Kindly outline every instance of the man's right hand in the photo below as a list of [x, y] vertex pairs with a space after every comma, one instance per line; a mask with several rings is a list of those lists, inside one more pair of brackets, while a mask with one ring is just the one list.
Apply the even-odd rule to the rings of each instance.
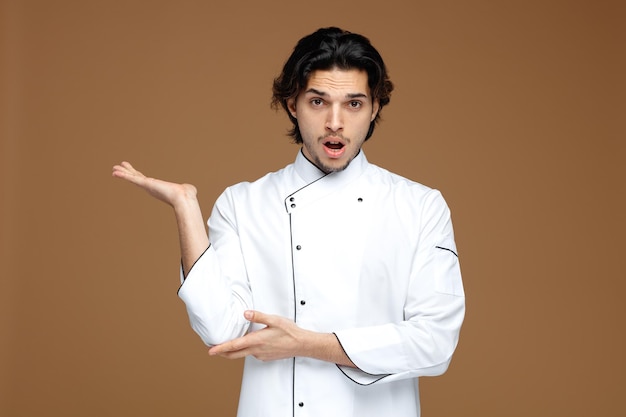
[[194, 201], [197, 197], [197, 191], [196, 187], [190, 184], [180, 184], [161, 180], [145, 176], [144, 174], [137, 170], [128, 162], [123, 162], [119, 165], [113, 167], [112, 177], [121, 178], [138, 186], [146, 191], [152, 196], [159, 200], [164, 202], [175, 208], [181, 203], [190, 199]]
[[197, 188], [190, 184], [180, 184], [147, 177], [127, 162], [123, 162], [113, 167], [112, 177], [121, 178], [138, 186], [157, 199], [164, 202], [173, 207], [176, 216], [184, 275], [186, 276], [191, 267], [207, 248], [209, 242], [197, 197]]

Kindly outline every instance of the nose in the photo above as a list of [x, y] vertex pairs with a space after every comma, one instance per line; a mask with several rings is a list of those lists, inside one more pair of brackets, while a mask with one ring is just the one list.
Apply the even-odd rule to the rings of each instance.
[[329, 107], [326, 123], [326, 129], [335, 132], [340, 131], [343, 127], [343, 117], [341, 109], [339, 105], [334, 105]]

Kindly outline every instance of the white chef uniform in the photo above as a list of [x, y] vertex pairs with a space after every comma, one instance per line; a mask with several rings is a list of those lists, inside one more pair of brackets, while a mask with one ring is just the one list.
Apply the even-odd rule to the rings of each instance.
[[441, 193], [369, 163], [362, 150], [344, 171], [325, 174], [299, 153], [295, 162], [252, 183], [241, 183], [228, 188], [218, 199], [208, 222], [211, 245], [194, 265], [179, 290], [179, 296], [185, 302], [192, 327], [207, 345], [219, 344], [263, 327], [246, 321], [242, 312], [252, 309], [293, 319], [300, 327], [314, 331], [335, 333], [346, 353], [358, 369], [301, 357], [265, 362], [246, 357], [238, 417], [314, 416], [319, 417], [419, 416], [418, 376], [442, 374], [447, 368], [457, 344], [465, 309], [464, 293], [449, 211]]

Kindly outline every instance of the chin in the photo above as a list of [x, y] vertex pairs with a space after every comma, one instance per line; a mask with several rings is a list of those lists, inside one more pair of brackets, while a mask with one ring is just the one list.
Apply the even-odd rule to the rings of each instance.
[[345, 162], [341, 162], [334, 164], [331, 165], [322, 163], [323, 162], [319, 161], [318, 162], [317, 166], [324, 172], [328, 174], [334, 172], [339, 172], [345, 170], [348, 166], [350, 162], [350, 161]]

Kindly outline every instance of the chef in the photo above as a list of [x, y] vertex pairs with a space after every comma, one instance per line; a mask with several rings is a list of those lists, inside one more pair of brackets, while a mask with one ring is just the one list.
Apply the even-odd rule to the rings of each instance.
[[300, 148], [293, 163], [255, 181], [236, 184], [226, 189], [216, 202], [209, 219], [207, 236], [195, 186], [148, 178], [126, 161], [114, 167], [113, 176], [128, 180], [173, 207], [178, 226], [182, 258], [180, 297], [185, 303], [192, 327], [209, 348], [209, 354], [232, 359], [245, 358], [238, 417], [264, 416], [420, 416], [418, 377], [439, 375], [447, 370], [457, 344], [466, 306], [450, 212], [440, 192], [369, 163], [361, 146], [370, 138], [393, 89], [382, 58], [366, 37], [336, 28], [323, 28], [300, 40], [273, 86], [273, 104], [286, 112], [293, 125], [290, 135]]

